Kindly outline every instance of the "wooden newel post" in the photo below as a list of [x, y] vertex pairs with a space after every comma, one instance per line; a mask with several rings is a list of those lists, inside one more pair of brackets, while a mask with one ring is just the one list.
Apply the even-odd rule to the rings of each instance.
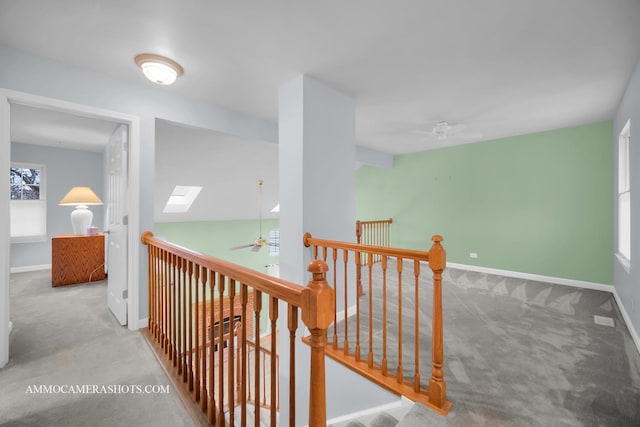
[[326, 426], [326, 396], [325, 373], [325, 356], [324, 351], [326, 343], [326, 330], [334, 320], [335, 302], [334, 290], [330, 287], [326, 280], [327, 264], [321, 260], [315, 260], [309, 263], [308, 271], [312, 273], [312, 277], [307, 286], [302, 293], [302, 320], [310, 331], [311, 335], [310, 340], [311, 353], [310, 366], [309, 422], [310, 427]]
[[432, 237], [433, 244], [429, 252], [429, 265], [433, 272], [433, 280], [434, 284], [433, 295], [432, 352], [432, 371], [429, 383], [429, 400], [431, 404], [440, 409], [446, 414], [452, 404], [446, 400], [446, 384], [443, 367], [444, 363], [443, 322], [442, 291], [442, 273], [446, 266], [446, 252], [440, 243], [444, 240], [439, 234]]

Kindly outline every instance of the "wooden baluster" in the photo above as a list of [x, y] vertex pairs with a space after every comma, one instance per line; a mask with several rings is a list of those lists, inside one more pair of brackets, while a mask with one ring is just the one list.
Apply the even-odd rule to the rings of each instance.
[[262, 366], [262, 375], [261, 379], [262, 391], [262, 407], [266, 407], [267, 399], [266, 376], [267, 373], [266, 368], [266, 354], [262, 351], [261, 346], [257, 346], [257, 350]]
[[276, 342], [277, 344], [277, 331], [278, 309], [278, 300], [272, 296], [270, 299], [269, 313], [271, 324], [271, 339], [270, 372], [270, 402], [271, 406], [270, 410], [271, 420], [271, 425], [274, 426], [276, 425], [277, 406], [276, 401], [277, 393], [276, 389], [278, 380], [275, 375], [276, 369], [276, 360], [275, 356], [277, 353]]
[[178, 289], [176, 285], [176, 272], [178, 269], [178, 256], [173, 254], [171, 262], [171, 357], [173, 360], [173, 366], [174, 368], [178, 366], [178, 350], [177, 346], [178, 340], [178, 335], [176, 329], [178, 325], [177, 316], [176, 318]]
[[[234, 330], [234, 336], [238, 341], [236, 347], [236, 358], [235, 356], [236, 374], [235, 376], [236, 380], [236, 394], [238, 401], [236, 402], [240, 405], [241, 409], [245, 398], [244, 393], [242, 386], [243, 377], [242, 374], [242, 355], [241, 351], [242, 347], [242, 340], [241, 336], [242, 332], [242, 325], [244, 322], [244, 316], [243, 318], [243, 322], [236, 322]], [[241, 425], [245, 425], [243, 422], [241, 416]], [[235, 404], [234, 406], [234, 416], [235, 414]], [[235, 424], [229, 424], [232, 426]]]
[[373, 299], [372, 295], [373, 293], [372, 274], [373, 258], [373, 254], [369, 251], [368, 256], [369, 287], [368, 291], [369, 293], [369, 341], [368, 362], [368, 366], [370, 369], [373, 368]]
[[189, 373], [187, 364], [188, 360], [188, 353], [189, 349], [188, 344], [188, 340], [187, 317], [189, 313], [187, 303], [187, 275], [188, 261], [183, 258], [180, 266], [181, 268], [181, 283], [182, 305], [182, 354], [183, 376], [183, 381], [184, 383], [188, 382], [188, 377]]
[[308, 270], [312, 273], [312, 277], [307, 286], [302, 292], [303, 309], [302, 314], [303, 321], [311, 333], [310, 342], [311, 353], [310, 358], [309, 422], [309, 427], [326, 427], [326, 401], [325, 356], [324, 351], [326, 343], [326, 330], [333, 320], [334, 316], [332, 312], [335, 306], [335, 294], [333, 288], [326, 281], [327, 264], [316, 260], [309, 264]]
[[432, 371], [429, 383], [429, 402], [439, 408], [444, 408], [447, 406], [446, 395], [446, 383], [443, 370], [444, 360], [443, 327], [442, 300], [442, 273], [446, 265], [446, 253], [440, 242], [443, 240], [442, 236], [436, 235], [432, 237], [433, 244], [429, 252], [429, 265], [433, 272], [434, 289], [433, 298], [432, 349]]
[[387, 359], [387, 256], [382, 256], [383, 285], [382, 293], [383, 315], [383, 320], [382, 324], [383, 330], [383, 336], [382, 338], [383, 342], [382, 347], [383, 351], [382, 364], [382, 374], [386, 376], [388, 372]]
[[397, 371], [398, 375], [397, 379], [398, 383], [403, 383], [403, 378], [402, 349], [402, 278], [403, 262], [402, 258], [398, 257], [397, 260], [398, 282], [398, 360]]
[[248, 291], [247, 286], [241, 283], [241, 308], [242, 318], [240, 344], [241, 352], [240, 360], [241, 364], [240, 377], [241, 388], [238, 393], [240, 399], [241, 413], [241, 425], [246, 427], [247, 419], [247, 393], [249, 392], [247, 372], [247, 362], [248, 358], [247, 345], [247, 313]]
[[193, 376], [193, 350], [194, 346], [193, 341], [193, 307], [192, 302], [193, 296], [192, 288], [193, 290], [193, 262], [188, 261], [188, 282], [186, 291], [188, 296], [188, 306], [189, 312], [188, 316], [187, 331], [188, 343], [187, 347], [188, 361], [188, 387], [189, 391], [193, 391], [194, 387]]
[[419, 348], [419, 323], [420, 318], [419, 299], [419, 287], [420, 265], [419, 260], [414, 260], [415, 293], [414, 299], [415, 303], [414, 320], [415, 323], [414, 328], [414, 347], [415, 351], [414, 360], [414, 391], [419, 392], [421, 387], [420, 384], [420, 373], [419, 369], [420, 365]]
[[[199, 317], [200, 308], [199, 295], [200, 271], [200, 266], [196, 264], [194, 270], [194, 280], [195, 284], [194, 303], [191, 307], [194, 312], [194, 337], [195, 341], [194, 352], [192, 353], [195, 357], [194, 363], [195, 367], [194, 378], [194, 386], [193, 390], [195, 399], [197, 403], [200, 399], [200, 338]], [[192, 286], [191, 291], [192, 293], [194, 289]]]
[[[337, 292], [337, 249], [333, 247], [332, 251], [333, 269], [333, 279], [334, 291]], [[333, 347], [337, 349], [338, 343], [337, 330], [335, 326], [337, 325], [337, 319], [334, 319], [333, 338]], [[347, 285], [345, 281], [344, 291], [346, 296], [347, 289]], [[346, 326], [346, 321], [345, 324]]]
[[235, 392], [234, 388], [235, 382], [234, 369], [235, 365], [234, 360], [235, 336], [233, 333], [235, 330], [235, 324], [234, 301], [236, 293], [236, 281], [229, 279], [229, 288], [228, 292], [229, 302], [229, 339], [227, 347], [228, 361], [227, 359], [228, 373], [228, 406], [230, 411], [229, 416], [229, 426], [235, 426]]
[[356, 241], [359, 245], [361, 243], [362, 231], [362, 225], [360, 220], [357, 220], [356, 223]]
[[166, 321], [166, 292], [167, 264], [168, 252], [163, 250], [162, 255], [162, 265], [161, 288], [161, 316], [162, 320], [161, 327], [161, 347], [166, 354], [167, 350]]
[[[361, 358], [360, 335], [360, 298], [356, 298], [356, 343], [354, 351], [355, 360], [359, 362]], [[345, 319], [344, 323], [345, 327], [345, 341], [347, 334], [347, 326], [348, 322], [347, 321], [348, 317], [345, 309]], [[348, 355], [348, 342], [345, 342], [345, 355]], [[361, 254], [357, 254], [359, 259]]]
[[[343, 249], [343, 262], [344, 276], [343, 280], [344, 286], [344, 337], [343, 350], [345, 355], [348, 355], [349, 349], [348, 324], [348, 257], [348, 251]], [[337, 314], [334, 314], [333, 328], [335, 332], [337, 329]], [[337, 280], [334, 273], [334, 291], [338, 290], [337, 289]], [[336, 335], [334, 344], [334, 348], [337, 348], [337, 337]], [[337, 307], [333, 310], [337, 312]], [[356, 295], [356, 300], [358, 299]], [[335, 266], [334, 271], [335, 273]]]
[[200, 383], [201, 389], [200, 396], [201, 410], [205, 413], [207, 413], [208, 406], [207, 373], [207, 351], [209, 346], [207, 346], [207, 330], [206, 307], [206, 296], [207, 284], [209, 277], [209, 270], [202, 266], [201, 274], [202, 282], [202, 301], [200, 319], [201, 317], [200, 334], [199, 333], [200, 341], [201, 354], [200, 358], [201, 370]]
[[260, 370], [260, 361], [258, 347], [260, 344], [260, 315], [262, 308], [262, 292], [254, 289], [254, 307], [255, 321], [254, 325], [255, 333], [254, 373], [254, 380], [255, 382], [254, 387], [255, 417], [254, 415], [255, 423], [255, 427], [260, 427], [260, 407], [259, 403], [261, 398], [260, 395], [260, 379], [261, 375]]
[[176, 309], [176, 360], [177, 376], [181, 378], [183, 370], [183, 348], [182, 350], [183, 343], [182, 326], [181, 328], [182, 310], [182, 289], [181, 285], [182, 269], [182, 259], [180, 256], [176, 256], [176, 261], [175, 268], [176, 272], [175, 279]]
[[213, 271], [210, 271], [209, 290], [209, 323], [208, 332], [209, 344], [208, 348], [209, 354], [209, 388], [208, 417], [209, 423], [213, 425], [216, 419], [215, 385], [215, 354], [214, 350], [215, 342], [214, 336], [215, 310], [214, 306], [215, 298], [215, 288], [217, 273]]
[[154, 263], [153, 250], [153, 246], [148, 245], [147, 251], [148, 265], [148, 322], [148, 328], [149, 332], [153, 335], [153, 324], [155, 315], [153, 307], [154, 295], [153, 291], [154, 275], [153, 267]]
[[149, 303], [149, 330], [151, 335], [155, 338], [156, 334], [156, 292], [155, 290], [157, 285], [156, 278], [156, 247], [152, 245], [148, 245], [149, 265], [148, 303]]
[[218, 418], [216, 426], [225, 426], [226, 422], [224, 414], [224, 407], [225, 397], [224, 388], [225, 384], [224, 365], [224, 341], [224, 293], [225, 293], [227, 278], [221, 274], [219, 275], [218, 292], [218, 304], [219, 308], [218, 323], [218, 339], [217, 343], [218, 359], [218, 380], [219, 384], [218, 389], [219, 394], [218, 397]]
[[289, 341], [289, 418], [289, 427], [295, 427], [295, 412], [296, 404], [295, 395], [296, 391], [295, 386], [296, 382], [295, 363], [295, 359], [296, 331], [298, 327], [298, 308], [290, 304], [288, 306], [288, 319]]

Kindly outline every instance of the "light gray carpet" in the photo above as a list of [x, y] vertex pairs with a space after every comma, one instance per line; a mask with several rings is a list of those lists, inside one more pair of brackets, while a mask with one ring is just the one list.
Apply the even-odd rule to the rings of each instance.
[[194, 425], [179, 399], [175, 390], [171, 388], [169, 394], [27, 394], [28, 387], [36, 385], [170, 385], [169, 381], [140, 333], [129, 331], [117, 323], [106, 307], [106, 282], [102, 282], [51, 288], [50, 271], [11, 274], [11, 316], [14, 326], [10, 339], [10, 363], [0, 371], [0, 426], [7, 426], [188, 426]]
[[[640, 358], [611, 293], [449, 269], [444, 273], [443, 287], [445, 342], [445, 375], [448, 385], [448, 398], [454, 405], [449, 415], [445, 418], [419, 405], [407, 416], [416, 423], [400, 425], [469, 426], [640, 426]], [[423, 265], [423, 280], [420, 285], [421, 380], [425, 387], [430, 376], [432, 285], [429, 268]], [[403, 279], [403, 364], [405, 377], [413, 376], [413, 300], [413, 264], [405, 263]], [[397, 348], [397, 314], [398, 298], [396, 265], [389, 263], [388, 290], [388, 347]], [[381, 314], [381, 266], [377, 263], [373, 273], [374, 352], [376, 364], [380, 364], [382, 327]], [[362, 357], [366, 360], [368, 347], [368, 294], [361, 298]], [[594, 323], [594, 315], [613, 318], [615, 327], [600, 326]], [[350, 340], [354, 344], [355, 318], [349, 318]], [[389, 370], [395, 370], [398, 358], [389, 357]], [[368, 293], [368, 274], [365, 270], [363, 283]], [[338, 332], [344, 328], [339, 323]]]

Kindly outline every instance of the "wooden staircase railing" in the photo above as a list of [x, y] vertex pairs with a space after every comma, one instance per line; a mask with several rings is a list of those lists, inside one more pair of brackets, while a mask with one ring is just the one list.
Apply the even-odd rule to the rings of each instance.
[[[269, 425], [276, 425], [277, 409], [277, 375], [270, 375], [268, 385], [264, 385], [263, 366], [259, 357], [249, 358], [251, 350], [250, 338], [255, 336], [254, 343], [260, 343], [261, 330], [271, 331], [270, 353], [276, 354], [276, 334], [280, 302], [286, 303], [287, 327], [289, 335], [289, 397], [289, 419], [281, 424], [294, 426], [296, 401], [295, 349], [299, 310], [302, 320], [310, 332], [311, 351], [310, 360], [309, 426], [326, 426], [326, 395], [324, 354], [327, 330], [334, 318], [335, 293], [326, 281], [327, 266], [323, 261], [313, 260], [308, 267], [313, 276], [306, 287], [279, 279], [157, 239], [150, 231], [142, 234], [142, 242], [148, 246], [148, 272], [149, 326], [142, 331], [168, 372], [198, 408], [197, 412], [204, 414], [211, 425], [222, 426], [247, 425], [249, 389], [254, 402], [261, 402], [264, 386], [270, 389]], [[256, 426], [260, 421], [261, 409], [258, 403], [253, 407]], [[261, 324], [263, 309], [268, 311], [266, 325]], [[240, 319], [239, 331], [234, 328], [238, 315]], [[235, 420], [236, 406], [240, 412], [239, 420]], [[269, 362], [272, 368], [277, 361], [273, 358]], [[248, 376], [253, 375], [251, 385]]]
[[[387, 219], [364, 221], [356, 220], [356, 243], [374, 246], [390, 247], [390, 227], [392, 223], [392, 218]], [[357, 261], [357, 288], [358, 296], [361, 296], [364, 292], [361, 281], [361, 266], [367, 263], [366, 254], [361, 254]], [[381, 262], [381, 256], [378, 254], [373, 254], [373, 263]]]
[[[338, 306], [332, 311], [336, 314], [325, 351], [327, 355], [392, 392], [422, 402], [441, 414], [446, 415], [452, 405], [446, 398], [446, 382], [444, 376], [444, 354], [442, 300], [442, 274], [446, 265], [446, 253], [441, 244], [442, 236], [432, 236], [433, 244], [428, 252], [318, 239], [307, 233], [304, 237], [304, 245], [313, 248], [314, 259], [321, 259], [328, 264], [336, 295], [342, 295], [344, 306], [338, 319]], [[429, 331], [420, 331], [421, 318], [420, 293], [425, 291], [424, 277], [421, 284], [421, 262], [428, 262], [433, 274], [433, 285], [431, 331], [431, 369], [427, 387], [422, 384], [420, 372], [421, 360], [420, 347]], [[403, 365], [407, 358], [403, 353], [403, 337], [412, 334], [413, 357], [408, 356], [409, 365], [413, 364], [413, 372], [408, 376]], [[397, 300], [388, 302], [387, 294], [390, 278], [396, 279]], [[365, 296], [355, 292], [356, 298], [350, 290], [366, 275]], [[413, 284], [403, 283], [404, 262], [410, 263], [412, 270], [410, 277]], [[405, 292], [410, 292], [413, 307], [405, 308], [403, 301], [403, 286]], [[381, 260], [376, 271], [381, 277], [380, 283], [373, 280], [375, 259]], [[397, 310], [396, 318], [388, 318], [387, 314], [390, 304]], [[381, 297], [380, 305], [374, 306], [373, 297], [374, 291]], [[388, 346], [388, 339], [393, 336], [397, 338], [397, 346]], [[382, 314], [374, 329], [374, 312]], [[387, 366], [390, 358], [397, 360], [397, 365], [393, 367]], [[394, 263], [396, 272], [389, 272], [389, 265]], [[350, 279], [350, 273], [355, 269], [356, 280]], [[374, 351], [374, 342], [382, 348]], [[362, 317], [367, 324], [362, 325]], [[403, 313], [403, 309], [412, 311]]]

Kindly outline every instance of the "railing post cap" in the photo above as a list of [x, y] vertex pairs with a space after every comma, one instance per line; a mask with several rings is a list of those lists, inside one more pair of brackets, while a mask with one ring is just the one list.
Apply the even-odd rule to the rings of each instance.
[[308, 271], [312, 273], [313, 274], [319, 274], [326, 273], [329, 269], [328, 265], [323, 261], [321, 260], [314, 260], [309, 263], [308, 267]]
[[443, 237], [440, 235], [433, 235], [432, 237], [432, 241], [436, 243], [439, 243], [443, 241]]
[[152, 232], [150, 231], [146, 231], [142, 233], [141, 240], [143, 244], [147, 244], [148, 242], [146, 241], [150, 239], [154, 236]]
[[309, 247], [311, 244], [309, 241], [312, 237], [311, 233], [307, 232], [303, 235], [303, 243], [305, 247]]

